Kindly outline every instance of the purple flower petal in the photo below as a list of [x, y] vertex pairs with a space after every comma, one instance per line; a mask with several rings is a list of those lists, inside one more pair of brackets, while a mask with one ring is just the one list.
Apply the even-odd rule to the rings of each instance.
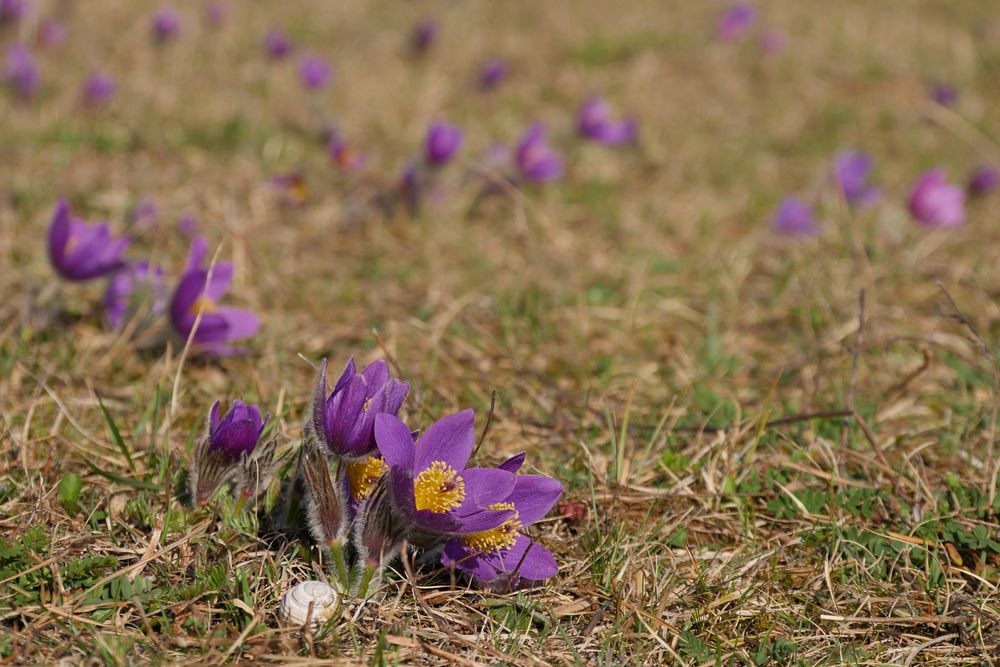
[[518, 475], [514, 483], [514, 488], [507, 501], [513, 503], [518, 511], [519, 519], [524, 527], [530, 525], [541, 519], [549, 512], [563, 492], [563, 485], [555, 479], [542, 475]]
[[407, 426], [394, 415], [384, 413], [376, 416], [375, 421], [375, 436], [379, 451], [388, 466], [395, 468], [412, 469], [415, 449], [413, 438]]
[[457, 471], [463, 470], [471, 455], [474, 444], [474, 412], [470, 409], [442, 418], [429, 427], [416, 444], [413, 470], [417, 475], [436, 461], [442, 461]]

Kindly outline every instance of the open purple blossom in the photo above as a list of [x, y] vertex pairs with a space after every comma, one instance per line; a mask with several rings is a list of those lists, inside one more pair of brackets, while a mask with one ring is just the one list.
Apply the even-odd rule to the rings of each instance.
[[209, 28], [218, 29], [224, 26], [227, 20], [229, 13], [229, 6], [221, 0], [207, 0], [204, 6], [203, 13], [203, 18], [204, 22]]
[[493, 58], [484, 63], [480, 69], [478, 79], [479, 87], [484, 90], [492, 89], [499, 85], [507, 76], [509, 69], [507, 62], [498, 58]]
[[109, 101], [116, 91], [117, 86], [114, 80], [108, 75], [99, 71], [95, 71], [84, 82], [81, 92], [81, 101], [87, 106], [94, 107], [102, 105]]
[[930, 87], [929, 95], [931, 99], [938, 104], [947, 107], [951, 107], [957, 102], [958, 96], [956, 88], [949, 84], [942, 82], [935, 82]]
[[429, 128], [426, 136], [424, 153], [426, 162], [432, 166], [439, 167], [447, 164], [460, 148], [463, 142], [463, 133], [458, 127], [442, 122], [433, 122]]
[[865, 205], [873, 203], [879, 199], [880, 193], [878, 189], [868, 184], [873, 166], [871, 158], [863, 152], [850, 150], [845, 150], [835, 155], [833, 174], [836, 183], [845, 200], [851, 205]]
[[180, 17], [176, 9], [170, 6], [164, 6], [157, 10], [153, 17], [151, 27], [151, 34], [154, 41], [161, 44], [176, 39], [179, 34], [181, 26]]
[[619, 145], [635, 140], [637, 129], [635, 121], [631, 119], [617, 121], [611, 120], [611, 107], [604, 99], [593, 97], [583, 103], [578, 113], [577, 126], [581, 135], [594, 141], [607, 145]]
[[117, 329], [127, 322], [129, 317], [144, 307], [148, 308], [148, 318], [155, 318], [162, 314], [166, 307], [167, 293], [162, 268], [143, 261], [131, 264], [111, 276], [103, 300], [107, 321], [111, 327]]
[[125, 265], [122, 254], [129, 243], [128, 237], [113, 238], [106, 222], [90, 224], [83, 220], [71, 217], [68, 204], [64, 199], [57, 203], [51, 223], [49, 234], [49, 254], [52, 265], [63, 278], [72, 281], [84, 281], [104, 276], [119, 270]]
[[67, 35], [67, 29], [64, 23], [54, 18], [50, 18], [41, 22], [38, 29], [37, 40], [40, 45], [47, 48], [53, 48], [61, 45], [66, 41]]
[[757, 12], [754, 6], [749, 3], [741, 2], [727, 8], [719, 18], [716, 25], [716, 36], [718, 40], [725, 42], [732, 42], [740, 39], [749, 31], [756, 19]]
[[3, 74], [6, 82], [20, 99], [25, 101], [29, 100], [35, 96], [40, 86], [40, 78], [38, 66], [28, 49], [22, 44], [15, 43], [8, 50]]
[[536, 183], [551, 181], [561, 177], [564, 169], [563, 159], [548, 146], [546, 136], [546, 131], [543, 125], [537, 124], [528, 129], [519, 141], [515, 154], [515, 160], [521, 176], [526, 181]]
[[908, 202], [909, 211], [916, 221], [925, 226], [935, 228], [949, 228], [961, 225], [965, 220], [965, 191], [962, 187], [948, 182], [943, 169], [932, 169], [921, 176], [912, 189]]
[[189, 477], [193, 499], [196, 505], [204, 504], [221, 484], [234, 479], [240, 472], [242, 464], [255, 454], [262, 433], [270, 417], [261, 415], [260, 408], [236, 399], [225, 416], [220, 416], [220, 405], [217, 400], [211, 408], [205, 434], [198, 444], [193, 456]]
[[972, 197], [979, 197], [984, 196], [997, 188], [1000, 183], [1000, 173], [995, 167], [989, 166], [981, 166], [972, 173], [969, 178], [967, 188], [968, 194]]
[[436, 40], [438, 33], [438, 26], [436, 22], [432, 20], [424, 20], [415, 26], [411, 40], [412, 47], [415, 52], [421, 54], [429, 50]]
[[493, 530], [515, 515], [513, 510], [494, 510], [489, 507], [508, 498], [514, 487], [514, 474], [508, 471], [490, 468], [466, 468], [474, 443], [474, 417], [471, 409], [443, 418], [433, 424], [415, 441], [411, 430], [396, 417], [387, 414], [377, 415], [375, 423], [375, 435], [379, 450], [389, 470], [390, 492], [393, 506], [407, 526], [411, 542], [418, 544], [424, 539], [445, 535], [470, 533]]
[[773, 228], [780, 233], [792, 236], [807, 236], [819, 234], [819, 226], [813, 215], [811, 208], [804, 202], [796, 196], [788, 196], [780, 203], [773, 220]]
[[30, 6], [26, 0], [0, 0], [0, 25], [16, 23], [22, 20], [26, 15]]
[[[525, 535], [523, 531], [548, 513], [561, 495], [564, 487], [556, 480], [543, 475], [516, 475], [512, 492], [506, 499], [488, 506], [491, 510], [512, 510], [515, 514], [494, 529], [455, 536], [447, 542], [442, 553], [442, 563], [446, 566], [453, 566], [470, 574], [478, 581], [515, 587], [526, 582], [537, 582], [555, 575], [559, 569], [552, 554]], [[515, 473], [525, 457], [521, 454], [500, 465], [499, 469]]]
[[300, 60], [299, 67], [299, 76], [302, 83], [307, 89], [315, 91], [321, 89], [327, 85], [332, 75], [332, 67], [326, 59], [317, 55], [306, 55]]
[[209, 267], [203, 266], [207, 251], [207, 242], [200, 235], [192, 243], [185, 271], [174, 291], [170, 306], [170, 316], [174, 329], [181, 338], [187, 340], [192, 334], [196, 320], [200, 316], [199, 326], [194, 333], [193, 343], [197, 351], [210, 354], [227, 355], [242, 353], [242, 349], [233, 347], [230, 343], [252, 337], [260, 328], [260, 320], [252, 311], [218, 305], [218, 301], [228, 292], [233, 276], [233, 265], [228, 262], [216, 262], [209, 281]]
[[329, 454], [351, 458], [358, 458], [366, 456], [376, 449], [374, 430], [377, 416], [384, 413], [396, 416], [409, 390], [409, 385], [405, 382], [393, 379], [384, 360], [375, 361], [359, 373], [353, 359], [349, 360], [331, 393], [327, 396], [326, 381], [327, 362], [324, 358], [316, 382], [310, 426], [313, 432], [326, 447]]
[[266, 34], [264, 40], [264, 48], [269, 57], [275, 60], [279, 60], [283, 59], [289, 55], [293, 48], [292, 42], [285, 32], [279, 28], [272, 28]]

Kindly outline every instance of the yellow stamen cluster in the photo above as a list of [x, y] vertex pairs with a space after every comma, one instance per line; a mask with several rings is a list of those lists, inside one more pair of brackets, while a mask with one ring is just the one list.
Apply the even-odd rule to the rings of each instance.
[[523, 527], [513, 503], [496, 503], [486, 508], [492, 510], [515, 510], [515, 515], [496, 528], [486, 531], [471, 533], [462, 537], [461, 541], [469, 548], [480, 553], [489, 553], [509, 548], [515, 544], [519, 530]]
[[218, 309], [218, 307], [214, 300], [204, 295], [202, 295], [193, 303], [190, 309], [190, 313], [194, 316], [196, 316], [200, 313], [208, 314], [215, 313]]
[[441, 513], [457, 508], [465, 498], [465, 488], [464, 481], [455, 470], [442, 461], [434, 461], [430, 466], [419, 474], [414, 482], [415, 504], [417, 510], [428, 510]]
[[357, 461], [349, 463], [347, 467], [347, 475], [352, 497], [356, 500], [361, 500], [367, 497], [372, 491], [376, 482], [389, 469], [382, 458], [373, 456]]

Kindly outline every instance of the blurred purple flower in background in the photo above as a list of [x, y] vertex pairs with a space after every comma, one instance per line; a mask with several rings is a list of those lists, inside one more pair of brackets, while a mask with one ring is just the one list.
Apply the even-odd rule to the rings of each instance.
[[203, 13], [204, 24], [211, 28], [216, 29], [223, 27], [228, 19], [229, 12], [229, 8], [227, 4], [221, 0], [207, 0], [204, 6]]
[[951, 107], [957, 102], [958, 96], [956, 88], [949, 84], [942, 82], [936, 82], [931, 85], [929, 93], [930, 98], [936, 103], [946, 107]]
[[192, 214], [185, 214], [178, 219], [177, 226], [179, 231], [184, 235], [192, 239], [198, 232], [197, 220]]
[[760, 48], [765, 55], [772, 56], [777, 55], [784, 51], [787, 43], [787, 39], [785, 34], [779, 30], [775, 29], [768, 29], [760, 36]]
[[745, 35], [755, 22], [757, 13], [755, 7], [749, 3], [737, 3], [725, 10], [718, 20], [716, 26], [716, 38], [724, 42], [732, 42], [740, 39]]
[[1000, 183], [1000, 172], [994, 167], [985, 165], [978, 168], [970, 175], [967, 187], [968, 194], [973, 197], [980, 197], [985, 195], [997, 188]]
[[14, 92], [21, 100], [26, 101], [34, 97], [38, 91], [40, 84], [40, 77], [37, 64], [26, 47], [18, 42], [9, 47], [4, 70], [4, 79]]
[[411, 44], [414, 51], [419, 54], [424, 53], [429, 50], [436, 40], [438, 35], [438, 24], [433, 20], [429, 19], [421, 22], [415, 26], [411, 40]]
[[317, 55], [306, 55], [300, 60], [299, 67], [299, 73], [300, 79], [305, 87], [310, 90], [318, 90], [326, 86], [332, 74], [332, 68], [328, 61], [322, 57]]
[[131, 225], [143, 225], [152, 226], [156, 224], [158, 217], [158, 208], [154, 200], [150, 197], [142, 197], [134, 205], [129, 214], [129, 220]]
[[192, 334], [197, 317], [201, 315], [200, 323], [194, 334], [193, 343], [197, 351], [220, 355], [240, 354], [246, 350], [231, 346], [230, 343], [252, 337], [260, 328], [260, 320], [252, 311], [217, 305], [218, 301], [228, 292], [233, 276], [233, 265], [229, 262], [217, 262], [211, 272], [210, 283], [208, 266], [203, 266], [207, 251], [207, 243], [203, 237], [197, 237], [192, 243], [186, 268], [174, 292], [170, 305], [170, 316], [174, 329], [183, 340], [187, 340]]
[[530, 127], [521, 138], [516, 149], [515, 158], [518, 169], [522, 178], [529, 182], [540, 183], [554, 180], [562, 177], [564, 166], [563, 159], [548, 146], [545, 127], [539, 123]]
[[327, 144], [328, 152], [331, 159], [338, 168], [344, 171], [352, 172], [361, 170], [364, 166], [366, 162], [366, 157], [364, 153], [355, 149], [348, 144], [338, 132], [334, 131], [330, 133]]
[[29, 7], [27, 0], [0, 0], [0, 25], [16, 23], [22, 20], [27, 14]]
[[819, 226], [813, 215], [811, 208], [804, 202], [796, 196], [788, 196], [780, 203], [773, 220], [773, 229], [782, 234], [801, 237], [819, 234]]
[[963, 188], [947, 182], [944, 169], [933, 169], [926, 172], [918, 179], [911, 192], [908, 203], [909, 210], [916, 221], [925, 226], [936, 228], [949, 228], [961, 225], [965, 219], [965, 192]]
[[164, 6], [157, 10], [152, 19], [151, 32], [153, 38], [156, 43], [164, 43], [174, 40], [178, 35], [180, 31], [180, 16], [175, 8], [168, 6]]
[[126, 265], [121, 255], [131, 241], [126, 237], [113, 238], [106, 222], [88, 224], [85, 220], [71, 217], [67, 200], [61, 199], [56, 206], [49, 230], [49, 254], [51, 263], [55, 269], [64, 279], [72, 281], [84, 281], [104, 276], [119, 270]]
[[106, 318], [111, 327], [117, 329], [128, 321], [128, 316], [135, 314], [144, 304], [149, 303], [149, 317], [154, 318], [165, 312], [167, 293], [163, 270], [144, 261], [131, 264], [113, 274], [110, 279], [104, 297], [104, 303]]
[[430, 125], [426, 136], [424, 156], [427, 163], [436, 167], [442, 166], [448, 162], [460, 148], [463, 142], [463, 133], [458, 127], [442, 122], [435, 122]]
[[635, 121], [631, 119], [616, 121], [611, 120], [611, 109], [609, 104], [601, 98], [593, 97], [584, 102], [579, 111], [577, 121], [578, 130], [581, 135], [599, 143], [607, 145], [619, 145], [633, 141], [636, 137], [637, 129]]
[[845, 200], [852, 205], [865, 205], [873, 203], [879, 199], [880, 193], [878, 189], [868, 184], [873, 165], [870, 157], [863, 152], [852, 150], [845, 150], [840, 152], [835, 156], [833, 173], [834, 179]]
[[54, 18], [50, 18], [45, 20], [39, 25], [37, 37], [37, 41], [42, 47], [49, 48], [53, 48], [61, 45], [66, 41], [67, 35], [67, 29], [64, 23]]
[[492, 89], [498, 86], [506, 77], [509, 71], [509, 66], [507, 62], [498, 58], [493, 58], [484, 63], [480, 69], [478, 79], [479, 87], [484, 90]]
[[264, 46], [265, 50], [270, 57], [275, 60], [283, 59], [291, 53], [293, 46], [287, 34], [281, 28], [272, 28], [266, 34], [264, 40]]
[[297, 207], [302, 206], [308, 200], [309, 194], [309, 189], [308, 184], [303, 173], [299, 171], [276, 175], [270, 179], [270, 183], [278, 190], [282, 203], [288, 206]]
[[95, 71], [85, 81], [82, 87], [81, 94], [81, 98], [83, 103], [88, 106], [94, 107], [102, 105], [108, 101], [115, 93], [117, 89], [115, 81], [108, 75], [99, 71]]

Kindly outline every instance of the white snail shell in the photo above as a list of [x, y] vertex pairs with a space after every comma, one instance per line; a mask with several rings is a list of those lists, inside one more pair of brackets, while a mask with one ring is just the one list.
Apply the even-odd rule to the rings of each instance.
[[[312, 626], [316, 627], [325, 622], [336, 609], [339, 598], [337, 591], [324, 582], [311, 580], [298, 583], [286, 592], [281, 601], [279, 609], [279, 615], [282, 621], [288, 625], [300, 627], [304, 625], [309, 617]], [[310, 605], [312, 605], [312, 611], [310, 617]]]

